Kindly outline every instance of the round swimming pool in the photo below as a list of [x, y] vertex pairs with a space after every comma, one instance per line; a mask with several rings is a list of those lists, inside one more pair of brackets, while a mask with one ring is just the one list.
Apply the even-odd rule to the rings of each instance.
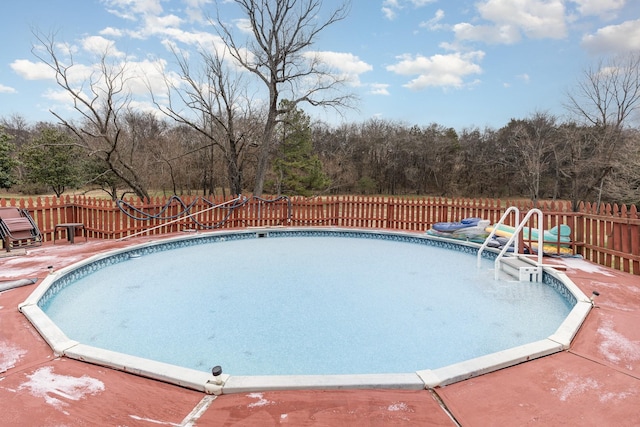
[[456, 244], [420, 235], [318, 229], [280, 230], [216, 233], [132, 248], [88, 262], [61, 275], [40, 294], [37, 304], [72, 347], [87, 346], [204, 372], [219, 364], [230, 376], [301, 375], [381, 375], [433, 370], [542, 340], [554, 334], [577, 303], [576, 297], [555, 279], [539, 283], [494, 280], [492, 259], [477, 268], [474, 245]]
[[437, 368], [551, 336], [570, 311], [569, 302], [553, 288], [542, 283], [495, 281], [490, 272], [490, 260], [479, 270], [472, 255], [431, 245], [359, 236], [279, 236], [273, 233], [269, 238], [233, 239], [151, 253], [102, 268], [66, 287], [41, 306], [46, 314], [72, 339], [95, 346], [209, 372], [213, 365], [222, 365], [227, 372], [240, 375], [295, 374], [361, 374], [416, 371], [425, 368]]

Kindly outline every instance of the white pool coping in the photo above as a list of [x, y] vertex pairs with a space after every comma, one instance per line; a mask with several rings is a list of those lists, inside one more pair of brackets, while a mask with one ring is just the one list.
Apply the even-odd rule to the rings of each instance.
[[[415, 390], [441, 387], [568, 349], [572, 341], [593, 305], [590, 299], [563, 273], [548, 266], [543, 267], [546, 272], [562, 282], [577, 302], [566, 318], [552, 335], [541, 340], [436, 369], [421, 370], [413, 373], [387, 374], [329, 375], [293, 375], [239, 376], [223, 374], [216, 379], [209, 373], [107, 350], [83, 344], [68, 338], [37, 304], [58, 278], [77, 268], [114, 255], [159, 244], [211, 235], [202, 234], [174, 237], [98, 254], [49, 274], [18, 308], [28, 319], [57, 355], [118, 370], [211, 394], [222, 394], [280, 390], [339, 389], [408, 389]], [[364, 232], [410, 236], [436, 240], [441, 239], [416, 233], [322, 227], [290, 228], [278, 227], [278, 230], [326, 230], [342, 232]], [[218, 235], [245, 233], [267, 233], [274, 228], [269, 227], [246, 230], [222, 231], [212, 232]], [[462, 242], [467, 245], [476, 245]]]

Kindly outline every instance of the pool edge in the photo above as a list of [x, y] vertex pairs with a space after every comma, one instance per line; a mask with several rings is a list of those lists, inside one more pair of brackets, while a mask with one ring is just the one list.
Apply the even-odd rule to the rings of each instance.
[[[38, 302], [57, 278], [69, 271], [109, 256], [171, 241], [198, 238], [199, 235], [173, 237], [98, 254], [49, 274], [18, 308], [33, 325], [57, 355], [85, 362], [108, 367], [141, 376], [212, 394], [237, 393], [257, 391], [316, 389], [420, 389], [441, 387], [561, 351], [566, 350], [592, 307], [592, 303], [568, 277], [551, 266], [545, 266], [545, 271], [558, 279], [575, 298], [577, 302], [567, 317], [556, 331], [548, 338], [433, 370], [421, 370], [414, 373], [353, 375], [230, 376], [225, 374], [217, 380], [209, 373], [102, 349], [79, 343], [68, 338], [40, 308]], [[346, 229], [331, 227], [316, 227], [321, 230], [377, 233], [409, 236], [441, 241], [441, 239], [414, 232], [393, 232], [386, 230], [374, 230]], [[243, 230], [213, 232], [219, 235], [238, 233], [254, 233], [276, 231], [272, 227]], [[475, 248], [481, 246], [468, 242], [454, 242]], [[301, 228], [293, 227], [276, 230], [297, 230]], [[306, 231], [316, 228], [306, 227]]]

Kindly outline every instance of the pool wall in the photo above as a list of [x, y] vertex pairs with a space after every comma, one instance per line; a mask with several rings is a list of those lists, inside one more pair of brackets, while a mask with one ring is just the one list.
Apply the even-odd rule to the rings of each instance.
[[[545, 339], [440, 368], [399, 374], [240, 376], [223, 374], [216, 379], [209, 373], [111, 351], [83, 344], [68, 338], [44, 312], [40, 307], [56, 293], [79, 278], [105, 266], [118, 263], [139, 255], [193, 245], [233, 239], [297, 236], [333, 236], [384, 239], [431, 245], [473, 254], [477, 254], [478, 244], [462, 241], [458, 242], [417, 233], [319, 227], [287, 228], [275, 227], [191, 234], [154, 241], [96, 255], [56, 271], [52, 271], [18, 308], [34, 326], [57, 355], [112, 368], [142, 376], [212, 394], [275, 390], [369, 388], [422, 389], [443, 386], [551, 354], [567, 349], [592, 306], [591, 300], [563, 273], [548, 266], [544, 267], [543, 282], [553, 287], [564, 296], [573, 308], [554, 334]], [[497, 251], [487, 250], [481, 256], [491, 259], [497, 255]]]

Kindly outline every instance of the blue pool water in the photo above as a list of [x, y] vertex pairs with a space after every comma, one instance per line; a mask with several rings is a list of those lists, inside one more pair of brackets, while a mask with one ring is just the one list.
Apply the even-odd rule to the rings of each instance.
[[490, 259], [478, 270], [475, 255], [427, 245], [382, 239], [317, 236], [242, 239], [195, 245], [145, 255], [99, 269], [67, 286], [43, 304], [43, 311], [72, 339], [94, 346], [205, 371], [218, 364], [230, 375], [401, 373], [444, 366], [544, 338], [554, 333], [572, 308], [568, 302], [548, 284], [495, 281]]

